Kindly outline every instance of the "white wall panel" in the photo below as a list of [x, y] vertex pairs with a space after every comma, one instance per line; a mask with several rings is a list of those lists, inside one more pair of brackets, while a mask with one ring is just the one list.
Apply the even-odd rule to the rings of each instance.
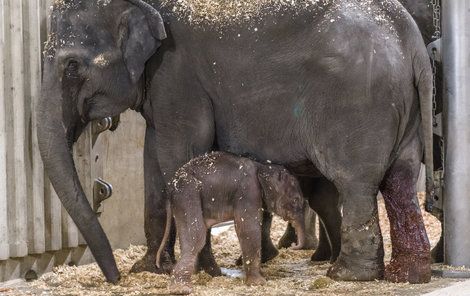
[[6, 114], [5, 91], [4, 93], [5, 83], [4, 79], [5, 73], [4, 69], [5, 51], [5, 12], [4, 14], [5, 5], [4, 0], [0, 0], [0, 260], [6, 260], [9, 256], [8, 222], [7, 207], [7, 181], [6, 176], [7, 172], [6, 159], [7, 147]]

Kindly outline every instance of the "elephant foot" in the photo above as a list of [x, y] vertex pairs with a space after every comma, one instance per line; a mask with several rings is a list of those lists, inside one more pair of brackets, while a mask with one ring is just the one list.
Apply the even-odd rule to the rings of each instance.
[[267, 244], [263, 245], [261, 252], [261, 263], [265, 263], [275, 258], [279, 254], [279, 250], [271, 243], [269, 244]]
[[243, 264], [242, 256], [240, 255], [235, 261], [235, 265], [238, 266], [242, 266]]
[[412, 284], [427, 283], [431, 280], [431, 270], [430, 257], [426, 256], [410, 254], [405, 254], [407, 255], [394, 256], [391, 261], [389, 265], [385, 268], [385, 279], [388, 281], [398, 283], [403, 283], [407, 282]]
[[211, 253], [209, 254], [205, 254], [205, 256], [200, 255], [199, 258], [196, 268], [197, 271], [203, 271], [213, 277], [217, 277], [222, 276], [222, 273], [220, 268], [217, 264], [212, 254]]
[[311, 256], [311, 261], [315, 263], [328, 261], [331, 263], [333, 263], [336, 258], [332, 258], [330, 248], [322, 247], [322, 245], [320, 245]]
[[168, 288], [170, 296], [171, 295], [188, 295], [192, 293], [192, 285], [189, 283], [171, 282]]
[[164, 253], [162, 257], [162, 261], [160, 269], [157, 267], [155, 261], [155, 255], [151, 256], [148, 252], [144, 257], [137, 261], [132, 267], [130, 271], [132, 273], [138, 273], [146, 271], [149, 272], [159, 274], [170, 274], [173, 268], [173, 263], [171, 260], [169, 255]]
[[258, 286], [265, 285], [266, 283], [266, 281], [264, 277], [259, 274], [260, 275], [254, 275], [250, 276], [245, 279], [245, 284], [249, 286]]
[[[275, 258], [279, 253], [278, 249], [275, 248], [274, 245], [271, 244], [270, 246], [268, 245], [262, 249], [261, 253], [261, 263], [265, 263]], [[243, 264], [242, 256], [239, 256], [236, 260], [235, 262], [236, 266], [242, 266]]]
[[443, 236], [441, 235], [440, 239], [436, 245], [432, 250], [431, 253], [431, 257], [432, 263], [443, 263], [444, 261], [444, 257], [443, 250], [444, 252], [443, 243]]
[[290, 248], [292, 244], [297, 242], [297, 237], [294, 230], [290, 230], [290, 227], [288, 227], [278, 242], [278, 247], [279, 249], [284, 248]]
[[382, 279], [384, 274], [384, 267], [383, 262], [375, 262], [365, 263], [364, 261], [360, 262], [354, 262], [349, 263], [344, 259], [340, 256], [336, 261], [329, 269], [327, 273], [327, 276], [335, 280], [342, 281], [371, 281], [375, 280]]
[[216, 264], [214, 265], [198, 265], [197, 269], [195, 270], [199, 271], [203, 271], [208, 274], [212, 277], [217, 277], [222, 276], [222, 273], [220, 267]]
[[307, 235], [306, 236], [306, 240], [303, 248], [301, 249], [306, 250], [313, 250], [317, 248], [318, 246], [318, 240], [315, 236]]

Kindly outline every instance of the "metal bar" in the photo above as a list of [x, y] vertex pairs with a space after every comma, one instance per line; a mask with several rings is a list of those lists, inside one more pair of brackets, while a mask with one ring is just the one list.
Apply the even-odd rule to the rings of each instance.
[[445, 263], [454, 266], [465, 266], [470, 267], [470, 143], [470, 56], [469, 52], [470, 46], [470, 0], [443, 1], [443, 43], [442, 43], [446, 107], [445, 112], [445, 127], [446, 149], [444, 217], [445, 239]]

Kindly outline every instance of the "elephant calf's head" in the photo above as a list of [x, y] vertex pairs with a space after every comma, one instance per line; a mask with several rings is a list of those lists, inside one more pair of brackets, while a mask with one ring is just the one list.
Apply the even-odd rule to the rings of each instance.
[[71, 153], [72, 144], [78, 137], [88, 121], [117, 115], [128, 108], [135, 106], [139, 96], [139, 82], [143, 73], [146, 61], [155, 53], [166, 35], [161, 16], [154, 8], [140, 0], [56, 0], [53, 5], [51, 20], [51, 32], [45, 48], [42, 94], [38, 106], [38, 136], [39, 146], [47, 173], [62, 203], [77, 225], [86, 240], [98, 263], [109, 281], [116, 282], [119, 276], [107, 239], [86, 199], [78, 179]]
[[293, 248], [297, 249], [301, 249], [305, 243], [305, 223], [304, 219], [305, 207], [305, 200], [301, 192], [300, 186], [296, 178], [281, 166], [273, 165], [268, 166], [262, 166], [258, 172], [258, 178], [263, 191], [263, 199], [268, 211], [274, 212], [293, 225], [294, 228], [298, 237], [298, 244]]

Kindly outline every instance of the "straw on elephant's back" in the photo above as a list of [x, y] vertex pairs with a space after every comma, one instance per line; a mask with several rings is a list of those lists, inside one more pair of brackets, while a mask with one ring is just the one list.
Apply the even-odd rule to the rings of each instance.
[[180, 19], [184, 19], [195, 25], [206, 24], [218, 26], [226, 26], [237, 23], [249, 22], [275, 12], [283, 11], [287, 9], [301, 12], [302, 11], [309, 10], [316, 14], [322, 14], [326, 22], [335, 21], [339, 20], [334, 12], [339, 8], [342, 7], [355, 13], [359, 10], [376, 22], [389, 27], [393, 20], [390, 19], [390, 11], [399, 8], [396, 1], [392, 0], [383, 0], [379, 1], [371, 0], [266, 0], [161, 0], [160, 2], [163, 7], [167, 8]]

